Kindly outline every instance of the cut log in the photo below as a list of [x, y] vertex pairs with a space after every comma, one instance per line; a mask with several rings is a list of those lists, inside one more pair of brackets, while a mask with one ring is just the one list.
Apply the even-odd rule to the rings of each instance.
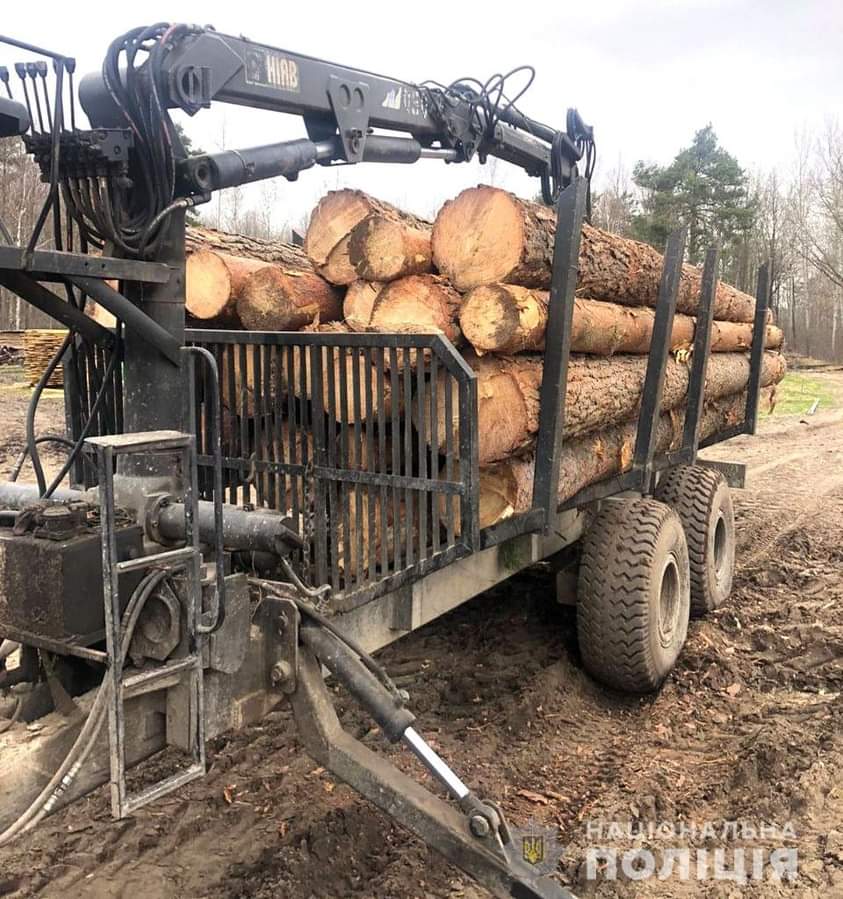
[[237, 300], [237, 314], [244, 327], [249, 330], [287, 331], [299, 329], [315, 322], [330, 322], [339, 318], [342, 313], [342, 302], [340, 293], [322, 277], [307, 269], [273, 265], [261, 268], [250, 275], [243, 285]]
[[[502, 460], [530, 448], [539, 427], [539, 397], [542, 374], [542, 359], [533, 356], [507, 357], [466, 355], [466, 360], [477, 374], [479, 457], [481, 464]], [[573, 356], [569, 363], [564, 436], [573, 439], [630, 419], [637, 415], [645, 378], [647, 357], [630, 355], [605, 358], [590, 356]], [[710, 356], [705, 391], [706, 399], [711, 400], [743, 391], [748, 381], [750, 365], [748, 357], [741, 353], [721, 353]], [[690, 370], [689, 363], [670, 358], [667, 365], [661, 407], [666, 411], [681, 406], [687, 393]], [[786, 368], [784, 357], [778, 353], [767, 351], [764, 356], [761, 381], [762, 386], [774, 385], [784, 376]], [[439, 449], [443, 451], [445, 430], [445, 381], [442, 375], [437, 393]], [[456, 391], [452, 390], [452, 433], [456, 433], [459, 406]], [[429, 421], [424, 433], [430, 436]]]
[[235, 256], [261, 260], [294, 268], [313, 269], [306, 255], [299, 247], [279, 241], [256, 238], [226, 232], [211, 228], [191, 226], [186, 229], [185, 247], [188, 254], [204, 250], [212, 250]]
[[442, 277], [434, 275], [413, 275], [386, 284], [376, 298], [369, 324], [369, 330], [381, 332], [420, 333], [441, 333], [453, 342], [457, 342], [460, 334], [457, 317], [462, 298]]
[[[503, 190], [486, 186], [467, 189], [443, 206], [434, 224], [432, 244], [435, 266], [461, 291], [498, 282], [547, 289], [550, 285], [556, 222], [554, 210], [523, 200]], [[577, 288], [579, 294], [593, 299], [614, 301], [626, 305], [655, 306], [663, 265], [663, 257], [657, 250], [645, 244], [602, 231], [585, 224], [583, 228]], [[715, 299], [715, 319], [748, 322], [753, 320], [755, 298], [719, 282]], [[696, 312], [702, 271], [687, 264], [682, 269], [677, 306], [679, 311], [689, 314]]]
[[280, 265], [284, 271], [314, 274], [313, 266], [300, 248], [283, 242], [248, 237], [203, 227], [189, 227], [186, 231], [186, 250], [188, 254], [186, 269], [186, 310], [197, 326], [217, 325], [230, 327], [238, 323], [237, 301], [248, 276], [268, 264]]
[[348, 285], [357, 279], [357, 274], [350, 261], [349, 254], [350, 234], [342, 238], [340, 242], [330, 253], [324, 265], [318, 267], [318, 273], [328, 281], [333, 284], [340, 286]]
[[237, 321], [236, 301], [248, 277], [256, 271], [268, 265], [267, 261], [235, 256], [207, 249], [201, 249], [187, 257], [185, 277], [186, 310], [192, 317], [201, 320]]
[[349, 260], [358, 278], [385, 282], [411, 275], [428, 273], [432, 270], [431, 227], [428, 223], [422, 223], [403, 214], [399, 217], [382, 213], [369, 215], [358, 224], [351, 233], [348, 248]]
[[384, 283], [361, 280], [357, 280], [348, 287], [343, 303], [343, 318], [351, 330], [362, 332], [368, 330], [375, 302], [384, 285]]
[[[752, 343], [753, 327], [744, 323], [721, 321], [714, 321], [712, 325], [711, 346], [712, 352], [733, 352], [750, 349]], [[765, 334], [765, 349], [780, 349], [784, 343], [784, 332], [774, 324], [767, 324]]]
[[360, 191], [348, 189], [328, 192], [313, 210], [305, 236], [303, 249], [318, 272], [325, 266], [332, 252], [345, 239], [349, 236], [354, 227], [372, 211], [371, 197]]
[[[560, 504], [568, 500], [585, 486], [626, 471], [631, 467], [636, 436], [636, 422], [620, 424], [574, 440], [562, 448], [558, 496]], [[535, 469], [535, 456], [508, 460], [480, 470], [480, 527], [487, 527], [512, 515], [528, 511], [531, 507]], [[741, 421], [745, 412], [746, 392], [718, 399], [706, 405], [700, 421], [700, 437], [707, 437]], [[681, 442], [684, 424], [684, 408], [663, 414], [660, 418], [656, 432], [656, 451], [662, 453], [678, 446]], [[763, 401], [770, 407], [774, 401], [775, 388], [767, 388], [762, 395]]]
[[[386, 280], [378, 276], [358, 274], [351, 259], [351, 235], [357, 225], [370, 216], [376, 216], [391, 222], [401, 223], [402, 230], [423, 231], [430, 225], [360, 191], [346, 189], [330, 192], [323, 197], [313, 211], [304, 241], [304, 250], [318, 272], [334, 284], [346, 285], [361, 277]], [[362, 269], [368, 270], [369, 259], [363, 252], [367, 243], [362, 234], [356, 257]], [[418, 235], [410, 235], [406, 250], [412, 250], [411, 255], [414, 259], [423, 243]]]
[[[488, 352], [513, 353], [544, 350], [549, 292], [506, 284], [494, 284], [477, 287], [467, 293], [460, 308], [459, 319], [461, 331], [479, 355]], [[574, 305], [571, 339], [571, 351], [599, 355], [611, 355], [615, 353], [646, 353], [649, 349], [656, 311], [643, 307], [632, 307], [608, 302], [577, 298]], [[711, 349], [715, 352], [736, 352], [750, 347], [753, 327], [746, 323], [714, 322]], [[696, 319], [678, 312], [674, 317], [671, 350], [692, 346]], [[766, 348], [778, 348], [783, 342], [783, 333], [773, 325], [767, 325]]]

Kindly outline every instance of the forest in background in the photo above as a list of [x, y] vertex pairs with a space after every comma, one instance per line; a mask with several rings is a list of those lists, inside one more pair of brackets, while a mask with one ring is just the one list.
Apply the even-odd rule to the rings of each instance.
[[[758, 269], [765, 259], [771, 262], [772, 292], [771, 303], [792, 351], [831, 361], [843, 361], [843, 130], [838, 122], [829, 122], [821, 135], [803, 134], [795, 141], [794, 162], [789, 172], [749, 172], [720, 144], [711, 124], [701, 129], [667, 166], [640, 161], [630, 169], [621, 160], [609, 167], [604, 157], [597, 176], [593, 208], [593, 224], [619, 234], [643, 240], [661, 249], [669, 232], [682, 223], [689, 228], [688, 259], [699, 264], [708, 245], [715, 240], [721, 245], [721, 277], [748, 292], [754, 293]], [[45, 191], [37, 170], [18, 139], [0, 140], [0, 214], [15, 242], [24, 241], [34, 225]], [[221, 192], [199, 214], [205, 224], [252, 236], [290, 239], [292, 229], [303, 232], [307, 217], [304, 213], [279, 229], [272, 213], [278, 197], [275, 183], [261, 184], [258, 203], [241, 188]], [[18, 330], [30, 327], [52, 327], [52, 321], [7, 292], [1, 292], [0, 330]]]
[[721, 277], [748, 293], [754, 293], [759, 266], [768, 259], [771, 267], [771, 304], [791, 351], [829, 361], [843, 362], [843, 130], [838, 122], [829, 122], [820, 135], [803, 134], [796, 139], [792, 170], [749, 173], [719, 143], [711, 124], [701, 129], [668, 166], [637, 162], [630, 171], [621, 160], [602, 178], [603, 189], [594, 197], [593, 222], [600, 227], [662, 247], [669, 232], [681, 224], [688, 226], [688, 260], [700, 265], [708, 245], [717, 240], [721, 248]]

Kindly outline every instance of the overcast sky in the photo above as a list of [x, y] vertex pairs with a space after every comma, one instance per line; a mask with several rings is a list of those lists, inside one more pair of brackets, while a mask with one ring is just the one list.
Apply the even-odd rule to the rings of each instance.
[[[352, 2], [236, 3], [217, 0], [129, 3], [111, 2], [53, 3], [5, 0], [0, 31], [77, 57], [82, 72], [99, 67], [108, 42], [130, 28], [164, 20], [208, 23], [223, 33], [241, 34], [262, 42], [410, 81], [430, 79], [446, 83], [463, 75], [481, 78], [527, 62], [537, 68], [536, 82], [519, 104], [526, 114], [563, 129], [567, 106], [577, 106], [585, 120], [594, 125], [598, 149], [597, 181], [621, 160], [629, 169], [639, 158], [667, 163], [700, 127], [711, 121], [722, 143], [748, 170], [788, 167], [796, 131], [819, 128], [843, 111], [843, 0], [590, 0], [584, 3], [482, 2]], [[297, 184], [281, 183], [275, 192], [276, 222], [298, 221], [327, 187], [356, 185], [426, 215], [465, 186], [488, 180], [490, 173], [478, 165], [447, 166], [435, 160], [408, 166], [365, 165], [304, 172]], [[195, 143], [208, 150], [249, 146], [304, 135], [301, 121], [288, 116], [219, 105], [184, 123]], [[501, 163], [493, 173], [496, 182], [528, 197], [538, 190], [538, 183]], [[0, 65], [14, 62], [21, 54], [0, 45]], [[267, 202], [267, 194], [250, 188], [249, 203]]]

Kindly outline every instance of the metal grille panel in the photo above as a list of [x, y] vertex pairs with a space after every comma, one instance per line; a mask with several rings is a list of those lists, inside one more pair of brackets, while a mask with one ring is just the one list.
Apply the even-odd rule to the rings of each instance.
[[[241, 505], [251, 503], [285, 512], [308, 541], [306, 564], [313, 584], [330, 583], [341, 605], [351, 605], [406, 583], [469, 552], [478, 545], [477, 487], [476, 389], [475, 376], [449, 342], [437, 335], [247, 332], [192, 330], [187, 341], [213, 352], [220, 370], [220, 406], [225, 502]], [[214, 420], [205, 402], [210, 395], [205, 367], [196, 367], [197, 438], [201, 496], [211, 498], [212, 483], [211, 428]]]

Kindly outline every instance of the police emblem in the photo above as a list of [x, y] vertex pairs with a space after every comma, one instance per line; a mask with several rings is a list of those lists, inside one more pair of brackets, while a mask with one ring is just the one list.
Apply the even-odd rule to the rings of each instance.
[[563, 849], [558, 844], [556, 828], [541, 825], [531, 820], [523, 827], [509, 826], [514, 839], [515, 846], [520, 848], [520, 854], [524, 862], [532, 866], [541, 874], [550, 874], [554, 872], [563, 854]]
[[522, 856], [524, 861], [532, 865], [537, 865], [544, 861], [545, 856], [544, 841], [544, 836], [537, 834], [522, 835]]

